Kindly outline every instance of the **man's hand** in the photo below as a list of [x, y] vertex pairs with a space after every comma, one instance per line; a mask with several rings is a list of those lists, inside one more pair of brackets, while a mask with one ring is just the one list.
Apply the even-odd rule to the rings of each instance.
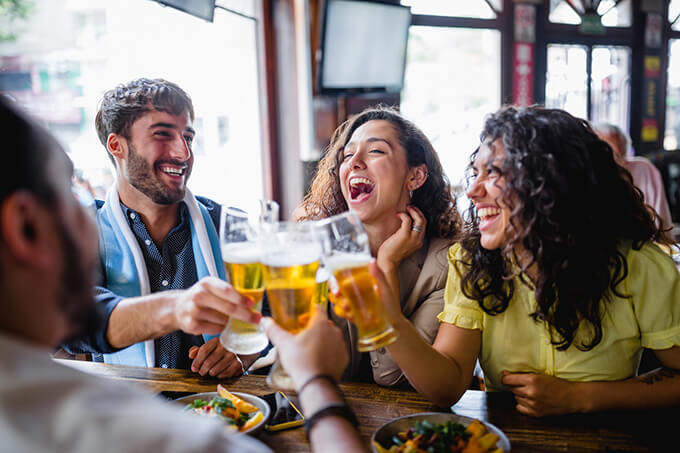
[[580, 394], [575, 390], [579, 383], [574, 383], [555, 377], [537, 374], [523, 373], [511, 373], [507, 371], [503, 371], [502, 383], [510, 388], [517, 402], [516, 409], [523, 414], [538, 417], [549, 415], [566, 414], [580, 412], [579, 401]]
[[312, 376], [320, 374], [326, 374], [338, 381], [349, 362], [349, 357], [342, 334], [339, 328], [329, 321], [325, 312], [321, 306], [315, 305], [313, 309], [312, 318], [306, 328], [297, 335], [292, 334], [286, 331], [268, 317], [262, 319], [261, 325], [273, 344], [277, 347], [277, 351], [284, 368], [292, 378], [297, 389]]
[[243, 374], [243, 365], [239, 358], [233, 353], [225, 349], [219, 342], [219, 337], [215, 337], [199, 347], [193, 345], [189, 350], [189, 358], [193, 359], [191, 370], [203, 376], [207, 375], [219, 378], [227, 378]]
[[254, 312], [249, 308], [254, 305], [254, 301], [241, 295], [229, 284], [215, 277], [205, 277], [186, 290], [177, 291], [176, 302], [174, 306], [174, 316], [176, 324], [176, 330], [181, 330], [189, 334], [218, 334], [223, 330], [230, 316], [248, 322], [257, 324], [261, 317], [260, 313]]

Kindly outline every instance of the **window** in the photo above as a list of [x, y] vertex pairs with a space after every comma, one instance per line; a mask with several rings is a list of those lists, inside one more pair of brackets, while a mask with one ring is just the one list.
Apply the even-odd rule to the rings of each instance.
[[139, 77], [164, 78], [180, 85], [191, 96], [194, 103], [198, 136], [194, 148], [196, 158], [189, 186], [194, 193], [236, 206], [250, 205], [264, 195], [255, 19], [247, 17], [253, 0], [229, 0], [229, 7], [240, 7], [238, 15], [220, 8], [215, 10], [214, 24], [150, 1], [128, 0], [65, 0], [57, 2], [34, 2], [34, 9], [27, 19], [16, 25], [17, 41], [0, 42], [0, 90], [14, 98], [45, 123], [64, 145], [78, 170], [95, 188], [95, 195], [101, 198], [112, 182], [112, 169], [105, 150], [98, 140], [94, 125], [94, 116], [103, 92], [119, 84]]
[[549, 22], [556, 23], [578, 25], [583, 23], [583, 16], [588, 15], [592, 17], [599, 16], [601, 24], [606, 27], [630, 27], [632, 24], [632, 0], [603, 0], [599, 1], [583, 0], [550, 0], [549, 17]]
[[591, 95], [591, 107], [590, 120], [595, 123], [609, 123], [618, 125], [624, 129], [628, 130], [629, 122], [631, 55], [631, 51], [628, 47], [614, 46], [594, 46], [592, 50]]
[[547, 66], [545, 107], [563, 109], [578, 117], [587, 118], [587, 47], [578, 45], [566, 45], [550, 44], [547, 50]]
[[614, 124], [628, 131], [629, 122], [631, 54], [630, 48], [623, 46], [592, 46], [564, 44], [549, 44], [547, 48], [547, 64], [545, 102], [546, 107], [563, 109], [575, 116], [588, 119], [594, 123], [606, 122]]
[[411, 6], [411, 10], [413, 14], [421, 14], [441, 16], [451, 16], [475, 18], [489, 19], [496, 18], [498, 13], [502, 11], [502, 0], [466, 0], [462, 1], [422, 0], [402, 0], [400, 4]]
[[666, 114], [664, 144], [665, 150], [677, 150], [680, 146], [680, 39], [673, 39], [669, 41], [669, 52], [666, 103]]
[[479, 137], [486, 115], [500, 108], [501, 72], [500, 62], [501, 34], [500, 30], [412, 26], [410, 32], [404, 90], [402, 94], [401, 111], [423, 129], [437, 151], [445, 171], [454, 187], [462, 192], [463, 176], [471, 153], [479, 144]]
[[673, 31], [680, 31], [680, 0], [671, 0], [669, 4], [668, 15], [668, 19], [670, 24]]

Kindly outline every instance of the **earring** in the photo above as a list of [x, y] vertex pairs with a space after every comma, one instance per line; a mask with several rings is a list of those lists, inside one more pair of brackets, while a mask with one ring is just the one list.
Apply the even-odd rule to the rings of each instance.
[[413, 190], [409, 190], [409, 199], [412, 199], [413, 195]]

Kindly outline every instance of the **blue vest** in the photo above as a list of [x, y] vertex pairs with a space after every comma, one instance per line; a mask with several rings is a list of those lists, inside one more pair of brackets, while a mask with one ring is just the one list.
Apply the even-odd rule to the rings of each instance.
[[[116, 294], [125, 298], [146, 295], [150, 293], [147, 270], [141, 249], [122, 212], [117, 192], [117, 185], [108, 192], [106, 202], [97, 212], [100, 255], [105, 273], [107, 288]], [[225, 279], [225, 270], [220, 250], [218, 234], [206, 208], [188, 191], [184, 200], [188, 208], [192, 242], [198, 279], [211, 275]], [[153, 340], [134, 344], [115, 353], [103, 355], [106, 363], [151, 367], [155, 367], [155, 349]], [[203, 335], [205, 342], [216, 336]]]

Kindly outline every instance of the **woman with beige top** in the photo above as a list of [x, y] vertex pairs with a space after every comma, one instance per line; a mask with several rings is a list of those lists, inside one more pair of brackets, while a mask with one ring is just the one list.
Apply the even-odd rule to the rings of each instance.
[[[328, 151], [320, 163], [309, 193], [297, 211], [297, 220], [314, 220], [329, 217], [351, 209], [358, 215], [367, 232], [371, 251], [401, 305], [401, 311], [426, 341], [431, 344], [440, 325], [436, 317], [443, 309], [447, 269], [447, 250], [459, 230], [461, 222], [449, 184], [433, 147], [421, 130], [393, 109], [380, 107], [368, 109], [342, 124], [334, 133]], [[401, 370], [384, 349], [370, 352], [370, 367], [362, 362], [362, 355], [356, 349], [357, 336], [355, 326], [338, 316], [334, 321], [342, 327], [351, 353], [351, 361], [344, 378], [358, 380], [370, 380], [370, 369], [374, 381], [381, 385], [391, 386], [407, 382]]]

